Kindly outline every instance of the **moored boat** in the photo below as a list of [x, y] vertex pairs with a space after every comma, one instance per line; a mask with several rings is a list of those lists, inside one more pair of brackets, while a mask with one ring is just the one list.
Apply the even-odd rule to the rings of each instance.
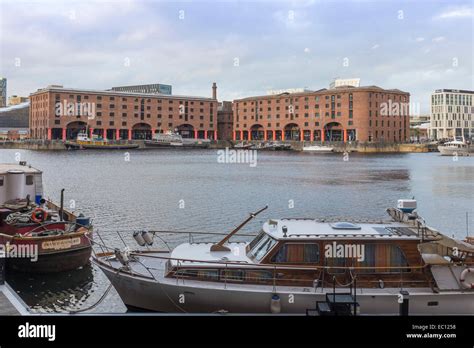
[[446, 142], [445, 143], [438, 146], [438, 150], [442, 156], [470, 156], [470, 152], [474, 152], [474, 148], [472, 149], [471, 149], [469, 144], [463, 139], [461, 140], [456, 138], [452, 141]]
[[[242, 226], [266, 208], [254, 213], [244, 222], [218, 242], [192, 242], [180, 244], [172, 250], [139, 250], [131, 252], [127, 249], [101, 253], [93, 256], [93, 260], [107, 276], [127, 307], [164, 312], [182, 312], [283, 313], [333, 315], [389, 315], [408, 314], [419, 315], [474, 314], [474, 244], [451, 238], [428, 226], [416, 212], [413, 200], [401, 200], [398, 207], [386, 209], [391, 219], [387, 221], [333, 221], [325, 219], [269, 219], [251, 242], [231, 242], [230, 240]], [[139, 245], [151, 245], [153, 236], [150, 231], [134, 234]]]
[[236, 144], [232, 147], [235, 149], [242, 149], [240, 150], [250, 149], [254, 146], [252, 145], [254, 144], [250, 143], [241, 142]]
[[304, 146], [302, 150], [306, 152], [313, 152], [324, 153], [328, 153], [333, 152], [334, 148], [330, 146], [318, 145], [310, 145], [308, 146]]
[[157, 133], [154, 135], [152, 140], [145, 140], [145, 146], [149, 147], [162, 148], [207, 148], [211, 144], [209, 139], [184, 138], [178, 133], [169, 131], [162, 133]]
[[83, 266], [89, 262], [91, 251], [92, 226], [89, 219], [82, 216], [77, 216], [63, 208], [63, 203], [59, 206], [49, 200], [43, 199], [42, 184], [42, 172], [20, 161], [20, 164], [0, 164], [0, 241], [3, 253], [6, 257], [7, 268], [17, 271], [46, 273], [70, 270]]
[[115, 141], [113, 142], [95, 135], [91, 138], [88, 137], [86, 133], [83, 132], [78, 134], [76, 141], [66, 141], [64, 146], [68, 149], [102, 149], [113, 150], [136, 149], [140, 145], [127, 142], [119, 142]]

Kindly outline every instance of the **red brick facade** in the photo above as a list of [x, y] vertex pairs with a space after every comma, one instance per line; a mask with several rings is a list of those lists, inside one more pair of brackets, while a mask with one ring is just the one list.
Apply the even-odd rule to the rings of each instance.
[[[38, 91], [30, 95], [30, 137], [34, 139], [74, 139], [79, 131], [87, 129], [92, 134], [96, 134], [109, 139], [149, 139], [157, 132], [163, 132], [169, 130], [177, 130], [184, 137], [190, 137], [216, 139], [217, 135], [217, 100], [211, 98], [133, 93], [113, 91], [95, 91], [71, 89], [52, 86]], [[79, 112], [81, 105], [86, 107]], [[68, 104], [72, 107], [68, 113]], [[62, 109], [57, 107], [61, 103]]]
[[219, 102], [218, 111], [218, 132], [220, 140], [232, 140], [233, 130], [233, 111], [232, 102], [227, 101]]
[[352, 140], [364, 142], [370, 141], [403, 142], [409, 140], [409, 93], [398, 90], [385, 90], [377, 86], [363, 87], [355, 87], [346, 86], [329, 89], [297, 93], [284, 93], [280, 94], [245, 98], [234, 101], [233, 110], [234, 117], [233, 140], [284, 140], [327, 141], [348, 141]]

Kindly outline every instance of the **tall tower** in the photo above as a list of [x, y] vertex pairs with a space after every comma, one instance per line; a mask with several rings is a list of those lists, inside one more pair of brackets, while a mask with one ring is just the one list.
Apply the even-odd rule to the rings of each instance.
[[7, 79], [5, 78], [0, 78], [0, 107], [5, 107], [7, 104]]
[[213, 82], [212, 89], [212, 99], [215, 99], [216, 101], [217, 97], [217, 87], [216, 82]]

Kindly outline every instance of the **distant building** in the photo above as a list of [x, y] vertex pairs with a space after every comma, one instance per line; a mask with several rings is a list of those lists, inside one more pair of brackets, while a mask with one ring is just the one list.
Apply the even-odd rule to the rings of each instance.
[[145, 85], [140, 85], [124, 86], [112, 87], [112, 91], [130, 92], [148, 94], [160, 94], [171, 95], [172, 93], [172, 87], [171, 85], [159, 84], [147, 84]]
[[410, 94], [397, 89], [385, 89], [375, 86], [356, 87], [345, 84], [343, 86], [327, 89], [294, 93], [284, 93], [276, 95], [253, 96], [233, 101], [233, 140], [278, 140], [319, 141], [404, 142], [409, 139], [409, 102]]
[[411, 128], [421, 124], [428, 123], [430, 122], [430, 115], [419, 115], [413, 116], [414, 115], [410, 116], [410, 126]]
[[[211, 139], [217, 139], [217, 100], [207, 97], [170, 95], [153, 93], [148, 93], [112, 90], [96, 90], [65, 88], [61, 86], [52, 85], [30, 94], [31, 105], [30, 112], [30, 136], [34, 139], [62, 140], [75, 139], [80, 131], [87, 131], [91, 134], [95, 134], [111, 140], [128, 139], [151, 139], [154, 134], [169, 131], [177, 131], [184, 137], [189, 137]], [[213, 85], [213, 94], [218, 87]]]
[[7, 79], [5, 78], [0, 78], [0, 107], [5, 107], [7, 102]]
[[267, 95], [276, 95], [284, 93], [299, 93], [310, 92], [312, 91], [306, 88], [291, 88], [289, 89], [270, 90], [267, 91]]
[[446, 139], [463, 136], [467, 139], [474, 138], [474, 91], [465, 90], [443, 89], [434, 91], [431, 96], [430, 131], [430, 137], [434, 139]]
[[233, 119], [232, 102], [228, 101], [218, 102], [218, 111], [217, 115], [218, 123], [218, 138], [221, 140], [232, 140], [233, 124]]
[[29, 102], [25, 102], [20, 104], [3, 108], [0, 109], [0, 139], [8, 139], [13, 140], [26, 138], [28, 136], [29, 116]]
[[8, 105], [11, 106], [16, 105], [30, 101], [28, 97], [24, 97], [13, 95], [8, 98]]
[[334, 79], [334, 81], [330, 83], [330, 89], [337, 88], [335, 87], [349, 86], [356, 87], [360, 87], [360, 78], [351, 78], [349, 79]]
[[429, 137], [430, 119], [430, 115], [419, 115], [413, 116], [413, 114], [410, 118], [410, 140], [415, 141], [423, 141], [428, 139]]

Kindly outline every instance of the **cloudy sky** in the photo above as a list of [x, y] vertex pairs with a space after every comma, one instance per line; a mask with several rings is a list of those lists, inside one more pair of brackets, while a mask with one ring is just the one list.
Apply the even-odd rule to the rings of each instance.
[[265, 94], [267, 90], [304, 87], [315, 89], [327, 87], [333, 78], [361, 78], [362, 85], [378, 85], [385, 88], [398, 88], [411, 93], [413, 102], [420, 103], [422, 112], [428, 112], [429, 94], [437, 88], [473, 89], [473, 2], [468, 0], [385, 1], [343, 0], [321, 1], [221, 1], [95, 0], [68, 1], [50, 0], [0, 0], [1, 76], [8, 77], [8, 95], [24, 95], [50, 84], [61, 84], [66, 87], [104, 89], [118, 85], [156, 83], [172, 84], [174, 94], [210, 96], [212, 82], [217, 81], [219, 100], [230, 100], [245, 96]]

